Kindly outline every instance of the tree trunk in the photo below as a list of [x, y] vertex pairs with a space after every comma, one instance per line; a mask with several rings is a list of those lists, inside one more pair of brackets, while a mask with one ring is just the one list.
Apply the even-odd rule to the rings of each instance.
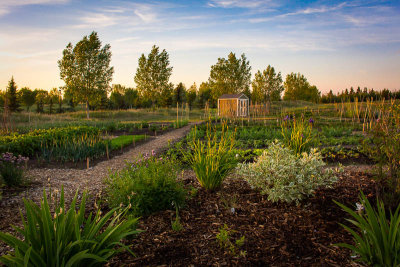
[[89, 112], [89, 103], [90, 102], [86, 101], [86, 111], [87, 119], [90, 119]]

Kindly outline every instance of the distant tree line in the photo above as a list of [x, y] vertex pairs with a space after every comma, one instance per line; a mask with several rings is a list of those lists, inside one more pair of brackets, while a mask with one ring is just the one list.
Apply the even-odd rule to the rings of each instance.
[[250, 97], [253, 103], [263, 103], [282, 100], [282, 95], [284, 100], [301, 100], [326, 103], [343, 101], [353, 101], [356, 97], [361, 101], [367, 98], [377, 98], [377, 96], [388, 98], [399, 95], [386, 89], [380, 92], [358, 88], [356, 93], [352, 88], [336, 95], [331, 92], [323, 96], [315, 85], [311, 85], [302, 73], [289, 73], [283, 81], [282, 74], [269, 65], [264, 69], [256, 72], [253, 81], [251, 77], [251, 66], [244, 53], [238, 57], [233, 53], [229, 53], [227, 58], [218, 58], [216, 64], [211, 66], [209, 78], [198, 87], [195, 83], [188, 88], [182, 83], [175, 85], [169, 81], [173, 68], [170, 64], [168, 52], [154, 45], [148, 55], [143, 54], [139, 57], [137, 70], [133, 77], [136, 88], [126, 87], [119, 84], [111, 84], [114, 68], [110, 66], [112, 53], [109, 43], [103, 46], [96, 32], [92, 32], [89, 36], [85, 37], [75, 45], [69, 43], [63, 51], [62, 57], [58, 62], [60, 77], [65, 83], [64, 87], [54, 88], [50, 91], [39, 89], [32, 90], [26, 87], [18, 90], [13, 76], [5, 91], [1, 93], [0, 100], [11, 112], [20, 111], [22, 105], [29, 111], [34, 104], [37, 112], [45, 112], [44, 106], [48, 105], [48, 113], [62, 112], [66, 109], [61, 104], [68, 104], [68, 110], [74, 110], [77, 104], [81, 103], [85, 105], [88, 119], [90, 110], [101, 109], [121, 109], [159, 107], [175, 107], [179, 105], [188, 104], [189, 108], [216, 107], [218, 98], [223, 94], [232, 94], [243, 93]]
[[331, 89], [328, 93], [322, 95], [321, 99], [321, 103], [328, 103], [351, 102], [357, 101], [361, 102], [368, 100], [366, 99], [375, 100], [379, 100], [386, 99], [384, 100], [393, 99], [400, 99], [400, 91], [392, 91], [388, 89], [384, 89], [379, 91], [372, 88], [368, 90], [367, 86], [362, 89], [358, 86], [356, 90], [352, 87], [350, 87], [350, 90], [346, 88], [346, 89], [341, 91], [334, 94]]

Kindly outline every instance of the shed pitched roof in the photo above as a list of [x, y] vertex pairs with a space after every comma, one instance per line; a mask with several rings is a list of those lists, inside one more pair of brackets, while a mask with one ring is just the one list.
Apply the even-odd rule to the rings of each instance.
[[219, 97], [219, 99], [234, 99], [243, 98], [248, 99], [248, 98], [245, 94], [241, 93], [239, 94], [224, 94]]

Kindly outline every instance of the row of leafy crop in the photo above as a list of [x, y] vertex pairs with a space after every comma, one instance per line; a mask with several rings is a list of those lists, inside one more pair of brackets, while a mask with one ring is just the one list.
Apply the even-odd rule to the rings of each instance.
[[26, 134], [12, 133], [8, 135], [0, 136], [0, 153], [12, 153], [15, 155], [22, 155], [26, 157], [35, 157], [46, 161], [77, 162], [84, 160], [102, 157], [114, 149], [118, 149], [146, 138], [144, 135], [125, 135], [109, 140], [102, 137], [102, 132], [99, 128], [86, 126], [77, 126], [73, 127], [58, 128], [43, 130], [34, 130]]
[[[161, 131], [166, 130], [172, 128], [177, 128], [176, 124], [167, 122], [163, 123], [137, 122], [126, 122], [104, 121], [84, 121], [80, 122], [78, 121], [76, 122], [52, 122], [44, 123], [40, 124], [40, 128], [36, 129], [37, 130], [41, 129], [62, 128], [75, 127], [82, 126], [95, 127], [105, 132], [110, 132], [121, 131], [132, 132], [137, 130], [148, 129], [152, 131]], [[21, 126], [17, 127], [16, 131], [20, 133], [29, 133], [34, 126]], [[189, 123], [186, 121], [180, 121], [178, 128], [183, 127]]]
[[34, 130], [26, 134], [12, 133], [8, 135], [4, 135], [0, 136], [0, 153], [9, 152], [14, 154], [32, 157], [38, 157], [49, 160], [50, 159], [61, 161], [72, 161], [74, 162], [88, 158], [93, 158], [101, 156], [106, 153], [106, 148], [109, 142], [108, 140], [103, 140], [100, 129], [94, 127], [82, 126], [73, 127], [58, 128], [43, 130]]

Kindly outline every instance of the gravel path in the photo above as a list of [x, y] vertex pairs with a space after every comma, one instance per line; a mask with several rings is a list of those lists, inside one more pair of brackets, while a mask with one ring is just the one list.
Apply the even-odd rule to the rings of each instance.
[[[23, 209], [23, 198], [31, 199], [39, 204], [43, 194], [43, 189], [51, 186], [53, 192], [56, 189], [60, 190], [64, 185], [65, 197], [67, 204], [71, 201], [77, 189], [81, 191], [86, 189], [93, 195], [98, 194], [104, 188], [103, 180], [109, 173], [123, 168], [127, 162], [131, 162], [137, 159], [142, 155], [146, 153], [151, 153], [153, 149], [156, 153], [165, 149], [169, 143], [173, 143], [184, 137], [190, 130], [191, 124], [184, 127], [164, 134], [160, 136], [154, 137], [150, 141], [133, 148], [119, 156], [116, 156], [109, 160], [104, 161], [88, 169], [69, 169], [63, 168], [59, 169], [51, 168], [39, 168], [31, 169], [26, 173], [32, 180], [32, 185], [20, 194], [4, 199], [0, 201], [0, 231], [4, 231], [8, 232], [13, 231], [10, 224], [19, 225], [20, 220], [19, 209]], [[0, 255], [5, 252], [0, 247]]]

